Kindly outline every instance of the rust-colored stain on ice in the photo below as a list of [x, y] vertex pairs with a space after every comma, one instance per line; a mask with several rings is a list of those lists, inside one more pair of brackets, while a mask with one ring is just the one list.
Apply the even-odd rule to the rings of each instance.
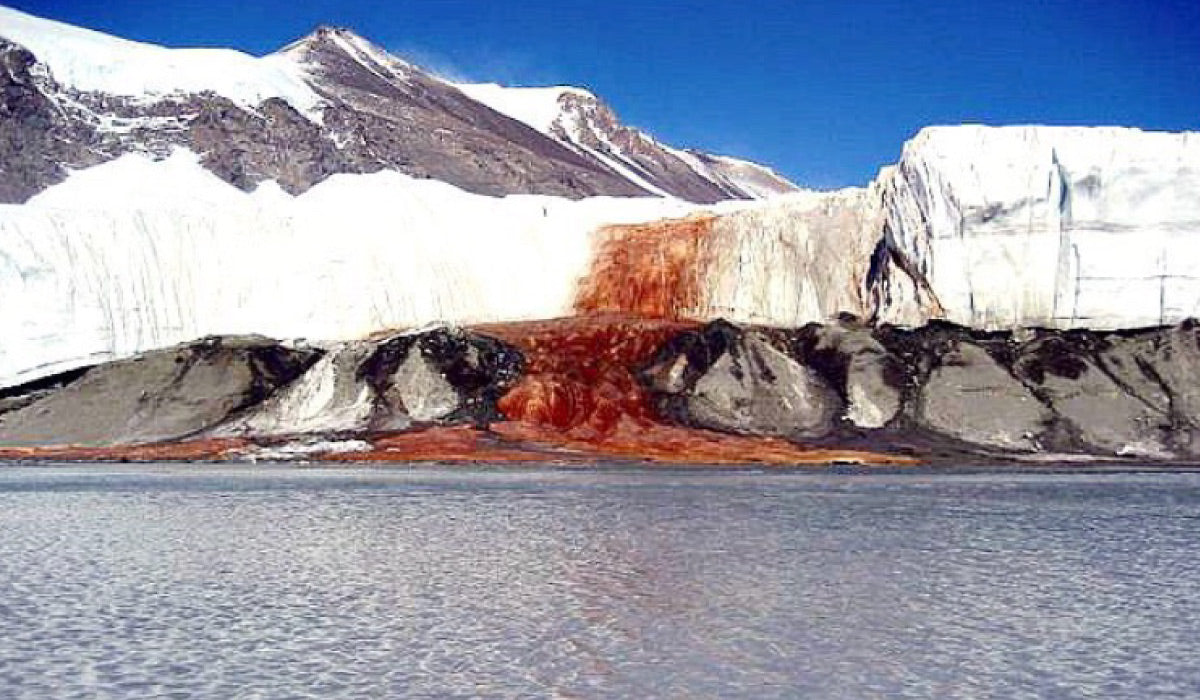
[[525, 375], [500, 399], [499, 408], [509, 420], [492, 425], [489, 432], [510, 443], [564, 460], [572, 455], [583, 458], [682, 464], [823, 464], [840, 461], [868, 464], [910, 464], [913, 460], [876, 453], [808, 448], [782, 439], [733, 435], [667, 424], [656, 415], [650, 395], [635, 375], [670, 337], [699, 325], [693, 322], [610, 314], [567, 318], [550, 321], [485, 325], [474, 328], [516, 346], [526, 357]]
[[646, 317], [674, 319], [693, 316], [703, 303], [706, 271], [711, 267], [711, 241], [716, 217], [708, 213], [680, 219], [666, 220], [644, 224], [607, 226], [597, 231], [595, 254], [588, 272], [580, 282], [574, 302], [574, 310], [581, 315], [599, 313], [620, 313]]
[[477, 327], [478, 331], [494, 336], [517, 347], [526, 357], [524, 376], [500, 399], [499, 409], [512, 421], [544, 426], [581, 435], [610, 434], [621, 423], [644, 426], [655, 422], [648, 395], [634, 375], [636, 368], [646, 363], [656, 350], [672, 336], [696, 325], [692, 323], [609, 315], [512, 324], [494, 324]]

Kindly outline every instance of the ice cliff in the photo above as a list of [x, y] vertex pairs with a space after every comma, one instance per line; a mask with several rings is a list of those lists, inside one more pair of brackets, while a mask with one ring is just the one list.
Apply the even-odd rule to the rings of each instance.
[[864, 319], [914, 326], [939, 317], [972, 327], [1035, 326], [1113, 328], [1175, 323], [1200, 308], [1200, 274], [1193, 269], [1200, 235], [1200, 140], [1193, 134], [1148, 133], [1132, 129], [967, 126], [924, 130], [905, 146], [901, 160], [865, 189], [788, 195], [765, 203], [699, 207], [676, 199], [475, 195], [444, 183], [383, 171], [367, 175], [335, 175], [295, 198], [268, 182], [248, 194], [217, 178], [185, 150], [159, 161], [136, 153], [80, 171], [21, 205], [0, 205], [0, 385], [11, 385], [66, 369], [208, 335], [258, 333], [284, 338], [350, 340], [384, 329], [419, 326], [436, 321], [468, 323], [546, 318], [607, 311], [704, 320], [720, 317], [765, 325], [797, 326], [847, 312]]
[[914, 262], [934, 290], [948, 319], [967, 326], [998, 328], [1024, 326], [1114, 328], [1169, 324], [1200, 312], [1200, 133], [1151, 133], [1127, 128], [958, 126], [924, 129], [906, 145], [899, 163], [879, 177], [888, 243]]
[[161, 162], [134, 153], [77, 173], [22, 205], [0, 205], [0, 384], [12, 384], [46, 374], [213, 334], [260, 333], [282, 338], [355, 339], [381, 329], [418, 326], [439, 320], [465, 323], [499, 319], [549, 318], [569, 313], [576, 277], [587, 267], [589, 232], [605, 223], [648, 220], [686, 213], [690, 205], [674, 200], [643, 198], [591, 198], [578, 201], [542, 196], [487, 197], [468, 193], [447, 184], [389, 172], [334, 176], [296, 198], [267, 183], [251, 193], [240, 192], [198, 165], [196, 156], [181, 150]]

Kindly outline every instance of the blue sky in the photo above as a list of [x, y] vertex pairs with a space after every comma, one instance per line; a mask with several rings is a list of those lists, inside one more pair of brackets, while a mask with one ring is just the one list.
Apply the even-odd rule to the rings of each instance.
[[903, 141], [924, 125], [967, 122], [1125, 125], [1167, 130], [1200, 129], [1200, 3], [1196, 0], [985, 0], [922, 4], [919, 0], [700, 2], [696, 1], [460, 0], [225, 0], [137, 2], [106, 0], [0, 0], [24, 11], [136, 39], [175, 46], [229, 46], [257, 54], [268, 53], [324, 23], [347, 26], [388, 49], [455, 77], [518, 84], [573, 84], [588, 87], [606, 99], [626, 122], [643, 128], [668, 143], [750, 158], [770, 165], [802, 185], [829, 187], [866, 183], [880, 166], [896, 160]]

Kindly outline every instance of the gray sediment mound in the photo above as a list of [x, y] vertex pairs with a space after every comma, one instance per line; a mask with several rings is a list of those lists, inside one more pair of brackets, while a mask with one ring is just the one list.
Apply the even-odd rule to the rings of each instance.
[[773, 435], [910, 452], [918, 455], [1026, 460], [1042, 454], [1153, 461], [1186, 461], [1200, 455], [1200, 327], [1192, 320], [1176, 326], [1117, 331], [1044, 330], [986, 333], [938, 321], [916, 329], [861, 324], [849, 317], [827, 325], [812, 324], [799, 329], [742, 328], [720, 320], [669, 341], [640, 375], [664, 418], [680, 424], [732, 432]]
[[517, 350], [493, 338], [455, 328], [441, 327], [377, 339], [339, 344], [326, 349], [292, 347], [261, 337], [214, 337], [68, 373], [0, 393], [0, 445], [76, 445], [101, 446], [159, 442], [202, 437], [267, 437], [311, 434], [322, 436], [403, 430], [418, 425], [464, 423], [481, 425], [500, 418], [497, 400], [522, 371], [523, 358]]
[[262, 337], [214, 337], [147, 353], [132, 358], [95, 366], [73, 377], [65, 376], [61, 385], [36, 388], [12, 399], [31, 399], [18, 408], [0, 415], [0, 445], [110, 445], [168, 441], [195, 435], [262, 401], [282, 386], [294, 380], [320, 356], [319, 350], [287, 347]]
[[[745, 327], [719, 320], [670, 338], [638, 373], [660, 418], [679, 425], [740, 434], [782, 437], [806, 443], [902, 452], [930, 460], [976, 458], [984, 460], [1109, 459], [1148, 462], [1188, 462], [1200, 457], [1200, 327], [1193, 320], [1171, 327], [1105, 332], [1043, 330], [987, 333], [940, 322], [914, 329], [867, 325], [847, 316], [833, 323], [792, 329]], [[0, 391], [0, 445], [116, 445], [208, 437], [358, 436], [430, 425], [465, 424], [483, 426], [500, 419], [499, 398], [521, 377], [526, 361], [518, 350], [493, 337], [457, 328], [439, 327], [323, 348], [294, 347], [260, 337], [210, 338], [52, 377]]]
[[676, 422], [696, 427], [739, 433], [800, 438], [821, 437], [833, 430], [835, 418], [843, 407], [843, 402], [824, 377], [782, 351], [763, 333], [742, 329], [723, 321], [716, 321], [697, 331], [688, 331], [669, 341], [641, 375], [653, 393], [658, 413]]

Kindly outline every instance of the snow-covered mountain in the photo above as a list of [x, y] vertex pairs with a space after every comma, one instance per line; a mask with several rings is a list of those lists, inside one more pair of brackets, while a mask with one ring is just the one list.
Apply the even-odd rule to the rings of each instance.
[[[756, 198], [797, 189], [765, 168], [710, 155], [677, 151], [617, 122], [614, 113], [584, 90], [527, 89], [454, 85], [390, 54], [346, 29], [324, 27], [271, 55], [259, 58], [226, 49], [171, 49], [122, 39], [0, 8], [0, 202], [20, 202], [64, 178], [68, 170], [95, 165], [132, 151], [164, 157], [177, 145], [201, 154], [203, 166], [245, 191], [270, 179], [296, 195], [333, 174], [390, 170], [420, 178], [436, 179], [482, 195], [543, 194], [577, 198], [587, 196], [670, 196], [696, 202]], [[507, 107], [553, 93], [551, 125]]]

